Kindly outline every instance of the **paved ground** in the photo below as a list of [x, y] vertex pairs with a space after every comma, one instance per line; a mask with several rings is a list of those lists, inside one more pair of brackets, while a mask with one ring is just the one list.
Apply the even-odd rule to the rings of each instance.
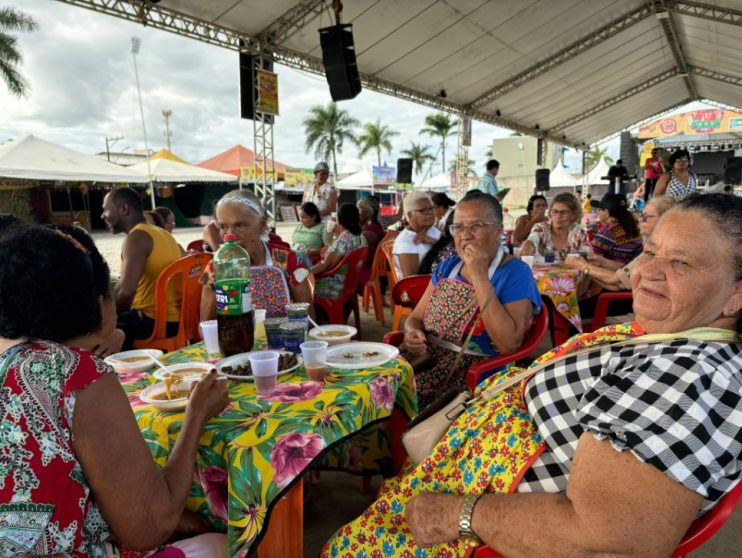
[[[308, 478], [305, 484], [304, 530], [305, 542], [305, 557], [312, 558], [318, 556], [322, 546], [337, 528], [358, 515], [373, 501], [373, 496], [378, 488], [379, 478], [374, 479], [371, 494], [363, 494], [360, 489], [361, 483], [360, 478], [352, 475], [338, 472], [322, 472], [318, 484], [311, 484]], [[699, 550], [689, 555], [695, 558], [725, 558], [742, 557], [742, 509], [738, 508], [717, 536]], [[99, 248], [108, 261], [113, 274], [118, 274], [120, 269], [120, 247], [124, 236], [107, 233], [95, 233], [94, 238]], [[381, 341], [384, 334], [391, 329], [391, 315], [389, 308], [385, 308], [385, 328], [373, 319], [373, 308], [369, 314], [362, 313], [362, 330], [364, 339], [370, 341]], [[201, 238], [201, 228], [176, 229], [175, 235], [179, 243], [185, 247], [190, 241]], [[277, 232], [285, 239], [290, 239], [295, 224], [284, 224], [280, 223]], [[545, 341], [535, 352], [539, 354], [549, 348]]]

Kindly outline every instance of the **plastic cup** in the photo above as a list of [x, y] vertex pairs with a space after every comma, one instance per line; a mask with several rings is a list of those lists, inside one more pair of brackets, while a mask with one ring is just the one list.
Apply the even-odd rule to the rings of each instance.
[[297, 321], [288, 321], [280, 326], [281, 333], [284, 350], [297, 354], [301, 352], [300, 345], [304, 342], [305, 334], [305, 327], [303, 322]]
[[301, 344], [300, 346], [304, 362], [305, 371], [308, 378], [315, 381], [323, 381], [328, 374], [327, 365], [327, 353], [328, 343], [324, 341], [309, 341]]
[[264, 395], [269, 393], [276, 387], [279, 358], [279, 353], [275, 351], [258, 351], [249, 354], [249, 360], [258, 395]]
[[548, 264], [555, 263], [556, 257], [556, 256], [555, 252], [551, 250], [547, 250], [544, 254], [544, 262]]
[[527, 256], [521, 256], [521, 260], [525, 263], [532, 269], [535, 262], [535, 256], [531, 255]]
[[303, 322], [305, 335], [308, 330], [308, 315], [309, 303], [291, 303], [286, 305], [286, 309], [289, 321]]
[[263, 321], [265, 328], [268, 348], [272, 350], [283, 350], [283, 342], [280, 326], [288, 321], [286, 318], [278, 317], [280, 318], [267, 318]]
[[218, 330], [218, 325], [217, 320], [210, 320], [208, 321], [200, 322], [199, 327], [204, 341], [206, 352], [210, 354], [216, 354], [220, 353]]

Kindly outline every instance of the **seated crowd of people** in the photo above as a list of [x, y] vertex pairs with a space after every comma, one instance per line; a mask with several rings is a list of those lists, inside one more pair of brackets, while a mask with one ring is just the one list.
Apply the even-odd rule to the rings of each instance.
[[[464, 387], [469, 367], [486, 359], [515, 352], [525, 340], [535, 316], [545, 310], [532, 270], [519, 256], [550, 257], [581, 274], [588, 286], [579, 293], [582, 317], [589, 317], [600, 291], [632, 290], [632, 320], [578, 335], [540, 356], [525, 370], [514, 363], [483, 375], [474, 398], [421, 463], [407, 461], [396, 477], [385, 480], [373, 504], [356, 519], [338, 529], [322, 550], [323, 557], [414, 556], [463, 556], [470, 544], [487, 544], [504, 556], [596, 555], [669, 556], [693, 520], [709, 510], [738, 483], [742, 472], [742, 199], [718, 194], [650, 197], [637, 223], [624, 195], [607, 193], [597, 205], [598, 230], [590, 234], [582, 224], [583, 206], [573, 194], [530, 197], [526, 213], [516, 221], [511, 247], [504, 244], [502, 199], [475, 188], [456, 203], [446, 196], [413, 191], [404, 196], [398, 232], [389, 246], [397, 278], [428, 275], [426, 291], [405, 321], [401, 352], [413, 369], [419, 411], [451, 389]], [[24, 532], [23, 536], [0, 538], [0, 549], [10, 554], [98, 556], [151, 551], [168, 544], [186, 556], [225, 556], [227, 542], [204, 518], [185, 509], [202, 431], [228, 404], [227, 385], [210, 373], [194, 387], [180, 434], [164, 470], [156, 467], [117, 377], [98, 357], [118, 352], [151, 335], [155, 320], [155, 283], [164, 267], [186, 255], [171, 233], [175, 216], [164, 207], [147, 212], [135, 190], [117, 187], [105, 196], [102, 216], [112, 233], [123, 233], [121, 276], [113, 285], [109, 268], [90, 235], [79, 227], [30, 225], [0, 214], [0, 419], [4, 424], [0, 438], [0, 533]], [[379, 221], [379, 203], [375, 196], [340, 205], [325, 163], [314, 168], [317, 181], [306, 193], [290, 245], [271, 232], [262, 202], [248, 190], [229, 191], [214, 205], [214, 219], [204, 230], [204, 245], [216, 250], [227, 233], [251, 256], [253, 301], [270, 316], [283, 315], [287, 302], [307, 302], [311, 316], [319, 319], [313, 298], [339, 298], [348, 271], [336, 265], [359, 246], [372, 248], [358, 287], [368, 280], [375, 255], [389, 231]], [[201, 276], [201, 321], [217, 317], [212, 267]], [[167, 305], [168, 335], [178, 330], [181, 292], [173, 286]], [[497, 387], [526, 370], [529, 375], [511, 387]]]

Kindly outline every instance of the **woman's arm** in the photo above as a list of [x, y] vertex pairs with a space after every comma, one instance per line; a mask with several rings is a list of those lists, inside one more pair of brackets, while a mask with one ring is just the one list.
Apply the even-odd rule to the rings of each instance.
[[198, 440], [207, 421], [221, 411], [228, 403], [226, 382], [216, 380], [216, 374], [212, 373], [196, 385], [191, 395], [180, 433], [164, 469], [158, 470], [140, 432], [130, 406], [117, 377], [111, 373], [101, 378], [77, 394], [73, 420], [74, 450], [92, 490], [93, 496], [107, 522], [118, 540], [132, 550], [146, 550], [155, 548], [166, 540], [176, 527], [192, 484]]
[[[573, 461], [566, 494], [522, 493], [482, 496], [474, 510], [472, 527], [485, 543], [504, 556], [530, 558], [562, 556], [572, 558], [670, 556], [700, 508], [702, 497], [678, 483], [651, 465], [641, 462], [629, 451], [618, 452], [606, 441], [598, 441], [588, 432], [580, 438]], [[406, 518], [417, 543], [426, 546], [458, 538], [458, 519], [463, 501], [461, 496], [426, 493], [413, 499], [407, 506]]]
[[654, 191], [653, 196], [659, 196], [664, 195], [670, 180], [670, 173], [665, 171], [656, 182]]
[[312, 265], [311, 271], [315, 276], [318, 274], [333, 268], [340, 260], [342, 258], [336, 252], [332, 251], [328, 251], [326, 254], [324, 259], [313, 266]]
[[401, 271], [402, 273], [402, 277], [406, 277], [417, 274], [420, 262], [419, 255], [412, 253], [407, 253], [405, 254], [396, 254], [399, 262]]
[[513, 233], [513, 237], [514, 241], [519, 242], [523, 242], [527, 238], [530, 233], [534, 223], [530, 221], [528, 215], [523, 215], [518, 217], [516, 221]]
[[325, 209], [319, 211], [322, 217], [331, 215], [332, 213], [337, 211], [337, 203], [339, 195], [337, 188], [332, 188], [327, 200], [327, 205]]
[[432, 281], [428, 285], [420, 300], [411, 313], [406, 319], [404, 325], [405, 336], [404, 343], [411, 354], [422, 354], [427, 348], [427, 344], [423, 328], [423, 318], [425, 309], [429, 305], [434, 287]]
[[203, 234], [203, 240], [209, 245], [213, 252], [217, 251], [222, 242], [222, 239], [218, 228], [213, 223], [209, 223], [204, 227]]
[[301, 283], [295, 286], [290, 286], [292, 301], [295, 302], [309, 303], [309, 307], [308, 311], [310, 316], [314, 319], [316, 318], [313, 302], [312, 291], [308, 279], [305, 278]]
[[379, 243], [380, 239], [379, 237], [375, 232], [371, 230], [362, 230], [362, 234], [366, 239], [367, 245], [372, 246]]
[[210, 285], [202, 285], [202, 292], [200, 304], [200, 321], [206, 321], [216, 319], [217, 315], [216, 300], [215, 292]]
[[589, 263], [581, 257], [571, 256], [567, 256], [564, 263], [571, 268], [581, 272], [587, 269], [589, 277], [607, 290], [615, 291], [624, 290], [623, 284], [614, 270], [606, 269]]

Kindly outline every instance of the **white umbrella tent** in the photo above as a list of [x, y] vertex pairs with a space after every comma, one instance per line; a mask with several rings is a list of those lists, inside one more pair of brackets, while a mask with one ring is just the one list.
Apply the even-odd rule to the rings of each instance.
[[142, 174], [146, 177], [151, 171], [152, 181], [158, 183], [212, 182], [231, 183], [237, 183], [238, 177], [233, 175], [201, 167], [164, 158], [155, 159], [129, 167], [132, 170]]

